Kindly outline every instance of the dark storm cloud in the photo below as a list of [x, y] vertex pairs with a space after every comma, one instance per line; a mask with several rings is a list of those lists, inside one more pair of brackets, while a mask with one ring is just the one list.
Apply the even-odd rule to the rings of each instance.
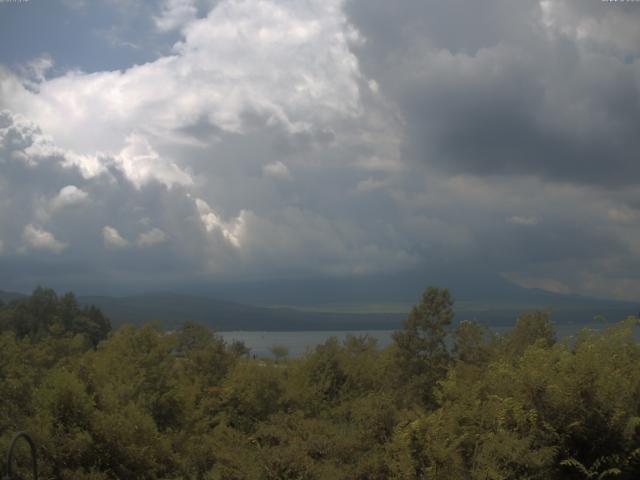
[[[508, 174], [532, 174], [555, 180], [607, 185], [634, 183], [640, 172], [640, 138], [637, 127], [640, 123], [640, 62], [629, 62], [629, 55], [637, 55], [640, 44], [629, 50], [635, 37], [633, 32], [605, 31], [618, 23], [608, 20], [611, 16], [623, 17], [624, 23], [640, 21], [640, 8], [615, 10], [605, 2], [574, 2], [560, 11], [531, 2], [400, 2], [350, 1], [347, 8], [351, 19], [368, 40], [357, 52], [367, 72], [379, 81], [384, 92], [396, 101], [408, 122], [407, 156], [449, 172], [479, 175]], [[614, 43], [615, 36], [626, 36], [627, 43]]]

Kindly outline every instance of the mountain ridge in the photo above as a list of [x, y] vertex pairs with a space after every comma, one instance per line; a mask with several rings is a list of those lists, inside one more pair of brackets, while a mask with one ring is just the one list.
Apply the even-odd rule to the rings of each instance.
[[[399, 328], [403, 319], [407, 316], [412, 304], [408, 302], [385, 309], [383, 303], [376, 305], [360, 305], [345, 303], [327, 304], [314, 307], [307, 305], [258, 305], [221, 299], [211, 296], [162, 291], [123, 296], [95, 295], [81, 295], [77, 297], [82, 306], [94, 305], [101, 309], [111, 320], [114, 327], [126, 324], [138, 325], [149, 322], [157, 322], [165, 329], [177, 328], [186, 321], [194, 321], [219, 331], [240, 330], [254, 331], [365, 330], [385, 330]], [[550, 310], [552, 320], [560, 324], [590, 324], [597, 317], [603, 317], [609, 321], [617, 321], [637, 313], [639, 309], [635, 303], [615, 300], [604, 300], [537, 291], [526, 301], [500, 302], [458, 301], [454, 306], [456, 320], [471, 319], [490, 325], [512, 325], [523, 312], [537, 309]], [[0, 299], [6, 303], [27, 296], [17, 292], [0, 291]]]

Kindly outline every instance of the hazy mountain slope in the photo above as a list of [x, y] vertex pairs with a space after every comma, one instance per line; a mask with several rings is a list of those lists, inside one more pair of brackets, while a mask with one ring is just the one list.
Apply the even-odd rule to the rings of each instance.
[[[388, 313], [373, 313], [364, 307], [361, 314], [357, 309], [352, 310], [328, 307], [322, 310], [302, 307], [290, 308], [283, 307], [269, 308], [217, 300], [202, 296], [167, 293], [149, 294], [123, 297], [88, 296], [78, 298], [82, 304], [95, 304], [110, 318], [115, 326], [125, 323], [139, 324], [150, 321], [158, 321], [166, 328], [175, 328], [187, 320], [195, 321], [209, 326], [217, 330], [347, 330], [370, 329], [396, 329], [407, 315], [410, 305], [403, 311], [400, 307]], [[601, 301], [591, 299], [569, 298], [544, 292], [545, 302], [505, 303], [458, 302], [455, 307], [457, 319], [473, 319], [492, 325], [513, 325], [518, 316], [525, 311], [536, 309], [551, 309], [552, 319], [557, 323], [592, 323], [595, 316], [602, 316], [611, 321], [616, 321], [638, 313], [635, 304], [627, 302]]]
[[313, 330], [394, 328], [405, 315], [395, 314], [354, 314], [305, 312], [292, 309], [259, 307], [195, 296], [166, 293], [155, 293], [143, 295], [124, 297], [87, 296], [79, 298], [80, 303], [97, 305], [111, 319], [114, 325], [129, 323], [138, 324], [154, 320], [159, 321], [167, 328], [174, 328], [188, 320], [195, 321], [219, 330]]
[[[394, 274], [351, 277], [320, 277], [275, 279], [256, 281], [184, 284], [176, 288], [168, 288], [164, 290], [191, 295], [220, 298], [245, 304], [276, 305], [374, 304], [393, 303], [414, 303], [418, 301], [423, 290], [428, 286], [445, 287], [449, 289], [457, 303], [461, 301], [500, 304], [562, 305], [567, 304], [610, 304], [619, 302], [576, 295], [559, 294], [538, 289], [524, 288], [506, 280], [500, 276], [477, 273], [471, 267], [454, 275], [447, 275], [436, 272], [407, 272], [400, 274]], [[640, 309], [640, 291], [637, 298]]]
[[12, 301], [18, 299], [25, 297], [26, 295], [20, 293], [14, 292], [9, 292], [0, 290], [0, 301], [7, 303]]

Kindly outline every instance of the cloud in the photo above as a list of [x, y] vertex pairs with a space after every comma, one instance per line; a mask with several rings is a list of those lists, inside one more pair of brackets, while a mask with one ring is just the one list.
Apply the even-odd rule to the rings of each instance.
[[116, 249], [124, 248], [128, 246], [129, 242], [121, 236], [117, 229], [113, 227], [109, 226], [105, 226], [102, 230], [103, 240], [106, 247]]
[[252, 0], [244, 2], [222, 1], [205, 17], [191, 20], [183, 28], [184, 39], [174, 46], [173, 54], [126, 70], [86, 74], [76, 71], [39, 83], [37, 94], [24, 90], [9, 78], [3, 85], [6, 107], [25, 114], [53, 137], [60, 146], [86, 155], [100, 151], [115, 155], [125, 138], [144, 124], [144, 134], [154, 145], [156, 140], [180, 136], [179, 130], [204, 119], [209, 124], [228, 132], [244, 132], [261, 124], [282, 125], [290, 132], [312, 132], [336, 117], [360, 115], [358, 63], [348, 46], [358, 36], [349, 26], [339, 8], [340, 2], [333, 0], [327, 2], [313, 1], [303, 6], [296, 3]]
[[[25, 56], [23, 71], [13, 72], [0, 65], [0, 221], [4, 251], [0, 262], [1, 280], [29, 289], [33, 282], [88, 286], [182, 285], [184, 281], [329, 276], [387, 275], [391, 272], [419, 272], [421, 278], [450, 271], [449, 278], [507, 273], [512, 282], [549, 289], [622, 297], [632, 286], [640, 248], [640, 190], [637, 186], [639, 141], [634, 129], [640, 119], [634, 100], [639, 96], [637, 9], [592, 2], [530, 2], [524, 5], [502, 0], [472, 4], [458, 0], [445, 2], [403, 1], [401, 6], [380, 0], [319, 1], [231, 0], [160, 0], [132, 6], [118, 0], [108, 4], [140, 31], [135, 37], [114, 29], [117, 39], [136, 43], [136, 57], [115, 48], [112, 69], [97, 68], [87, 52], [82, 70], [65, 58]], [[43, 253], [58, 250], [56, 257], [39, 253], [26, 237], [39, 239]], [[81, 12], [90, 24], [97, 9], [87, 3]]]
[[194, 20], [197, 15], [197, 8], [193, 0], [166, 0], [160, 15], [153, 18], [158, 29], [162, 31], [168, 31], [180, 28]]
[[608, 217], [612, 220], [616, 222], [623, 223], [632, 223], [637, 222], [640, 218], [640, 213], [626, 207], [621, 208], [610, 208], [607, 212]]
[[161, 159], [159, 155], [151, 146], [147, 138], [137, 133], [133, 133], [126, 138], [126, 145], [115, 158], [116, 163], [130, 181], [138, 188], [153, 180], [160, 182], [170, 188], [174, 185], [191, 185], [193, 181], [189, 174], [178, 167], [175, 163]]
[[266, 176], [288, 180], [292, 178], [288, 168], [282, 161], [276, 161], [278, 162], [269, 163], [263, 167], [263, 174]]
[[379, 189], [384, 187], [385, 184], [383, 180], [379, 180], [369, 177], [369, 178], [359, 181], [355, 188], [356, 192], [360, 193], [364, 193]]
[[165, 242], [167, 238], [165, 233], [161, 230], [157, 228], [154, 228], [150, 230], [139, 235], [135, 243], [140, 247], [148, 247], [160, 244]]
[[239, 216], [235, 220], [230, 223], [223, 222], [220, 218], [203, 199], [196, 199], [195, 203], [203, 225], [208, 233], [216, 232], [221, 234], [225, 240], [235, 247], [240, 247], [244, 236], [245, 222], [245, 212], [241, 212]]
[[497, 0], [475, 7], [456, 1], [436, 6], [431, 2], [407, 1], [402, 9], [395, 9], [383, 2], [356, 1], [348, 3], [349, 17], [368, 41], [358, 50], [358, 58], [368, 74], [379, 83], [381, 93], [390, 97], [399, 105], [407, 125], [405, 153], [415, 161], [427, 163], [449, 174], [499, 175], [504, 174], [538, 175], [549, 180], [610, 186], [633, 183], [640, 169], [631, 159], [640, 148], [640, 141], [633, 128], [640, 120], [640, 112], [627, 102], [640, 95], [640, 62], [626, 62], [625, 58], [638, 42], [637, 30], [631, 27], [640, 17], [638, 8], [621, 10], [606, 4], [581, 7], [579, 2], [533, 2], [522, 8]]
[[54, 62], [50, 55], [46, 54], [38, 57], [28, 62], [20, 67], [19, 70], [23, 77], [27, 85], [31, 86], [33, 88], [37, 88], [37, 85], [45, 80], [47, 72], [54, 66]]
[[536, 226], [539, 222], [538, 218], [534, 216], [527, 216], [515, 215], [508, 218], [507, 222], [515, 225], [528, 226]]
[[[91, 178], [106, 173], [107, 169], [103, 160], [94, 155], [82, 155], [70, 150], [66, 150], [58, 146], [49, 135], [45, 134], [38, 125], [21, 114], [12, 112], [6, 109], [0, 109], [0, 151], [6, 154], [0, 161], [9, 159], [21, 161], [32, 168], [44, 161], [55, 161], [67, 168], [77, 168], [85, 178]], [[1, 70], [0, 71], [0, 84], [2, 79]]]
[[89, 198], [87, 193], [74, 185], [67, 185], [61, 189], [59, 193], [52, 199], [50, 205], [52, 210], [56, 210], [72, 206], [83, 204]]
[[325, 275], [363, 275], [400, 270], [416, 266], [420, 263], [420, 257], [416, 254], [405, 250], [400, 242], [396, 243], [393, 233], [387, 231], [385, 235], [370, 236], [366, 230], [352, 221], [293, 207], [288, 207], [269, 216], [259, 216], [247, 210], [242, 217], [244, 234], [240, 250], [242, 262], [261, 272], [269, 272], [278, 276], [297, 274], [311, 271]]
[[23, 239], [31, 249], [48, 251], [52, 253], [59, 254], [67, 247], [67, 244], [57, 241], [53, 234], [47, 231], [30, 224], [24, 227], [23, 235]]

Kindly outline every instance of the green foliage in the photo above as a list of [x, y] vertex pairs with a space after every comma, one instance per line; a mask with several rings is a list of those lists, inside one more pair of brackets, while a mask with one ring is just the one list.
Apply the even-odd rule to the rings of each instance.
[[413, 307], [407, 319], [403, 323], [403, 329], [394, 333], [395, 351], [399, 378], [402, 384], [410, 398], [420, 400], [426, 405], [434, 406], [434, 389], [438, 380], [445, 376], [450, 359], [450, 355], [445, 344], [447, 329], [453, 318], [453, 301], [448, 290], [429, 286], [422, 295], [421, 303]]
[[243, 341], [238, 340], [234, 340], [228, 347], [229, 352], [233, 354], [234, 356], [239, 357], [247, 357], [251, 354], [251, 349], [247, 347]]
[[533, 311], [525, 314], [518, 318], [515, 328], [504, 336], [503, 340], [503, 346], [507, 351], [509, 355], [515, 358], [519, 356], [531, 345], [538, 343], [544, 347], [551, 347], [556, 341], [555, 327], [551, 321], [549, 312]]
[[94, 306], [80, 308], [73, 293], [67, 293], [59, 298], [53, 290], [39, 287], [34, 290], [31, 296], [24, 299], [15, 300], [6, 305], [0, 305], [0, 331], [13, 331], [18, 338], [28, 337], [33, 340], [37, 340], [51, 336], [73, 335], [80, 334], [86, 336], [87, 340], [94, 346], [106, 338], [111, 329], [110, 321]]
[[225, 388], [223, 396], [223, 406], [225, 415], [228, 419], [228, 423], [232, 426], [246, 432], [253, 432], [259, 423], [283, 408], [284, 376], [283, 371], [265, 363], [259, 363], [243, 361], [237, 364], [230, 373], [225, 383]]
[[[123, 327], [107, 336], [103, 331], [108, 323], [96, 310], [79, 308], [71, 293], [58, 298], [51, 290], [37, 289], [32, 298], [0, 306], [0, 451], [5, 451], [13, 432], [25, 429], [32, 433], [39, 447], [42, 478], [103, 480], [126, 478], [154, 479], [283, 480], [331, 479], [344, 480], [422, 479], [481, 480], [540, 479], [640, 479], [640, 349], [635, 317], [601, 331], [584, 330], [572, 341], [557, 342], [548, 312], [531, 312], [521, 316], [513, 330], [499, 337], [478, 323], [462, 321], [450, 332], [454, 304], [446, 290], [428, 288], [394, 339], [394, 344], [383, 350], [369, 337], [332, 338], [305, 355], [285, 362], [248, 358], [246, 346], [229, 344], [208, 329], [188, 321], [176, 332], [163, 332], [153, 326]], [[26, 449], [18, 451], [19, 463], [27, 466]]]
[[453, 332], [453, 338], [454, 342], [452, 355], [459, 361], [472, 365], [485, 365], [491, 357], [493, 343], [495, 340], [488, 328], [474, 321], [462, 320]]

